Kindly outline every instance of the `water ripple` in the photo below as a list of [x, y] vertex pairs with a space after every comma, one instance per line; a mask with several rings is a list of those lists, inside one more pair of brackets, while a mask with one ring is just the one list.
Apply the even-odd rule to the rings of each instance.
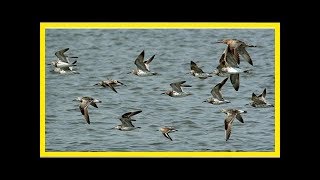
[[[259, 94], [267, 87], [267, 99], [270, 103], [274, 103], [274, 31], [269, 29], [233, 29], [192, 29], [188, 30], [178, 29], [143, 29], [139, 30], [127, 29], [50, 29], [46, 31], [46, 64], [55, 59], [54, 52], [59, 49], [69, 47], [68, 55], [78, 56], [76, 69], [80, 74], [61, 75], [51, 72], [52, 66], [46, 66], [46, 151], [231, 151], [274, 151], [274, 108], [254, 108], [246, 105], [251, 101], [252, 92]], [[235, 91], [229, 81], [224, 85], [222, 92], [225, 98], [232, 102], [228, 104], [216, 105], [201, 102], [210, 97], [210, 90], [224, 78], [215, 76], [203, 80], [196, 78], [189, 74], [191, 60], [197, 62], [206, 72], [210, 72], [216, 68], [220, 57], [226, 45], [213, 43], [222, 38], [236, 38], [252, 44], [260, 45], [260, 47], [247, 49], [254, 63], [253, 67], [241, 59], [240, 67], [244, 69], [252, 69], [251, 73], [240, 75], [240, 91]], [[225, 141], [224, 123], [225, 115], [219, 111], [224, 108], [239, 108], [249, 111], [243, 115], [245, 123], [234, 122], [233, 131], [229, 141]], [[151, 71], [159, 72], [159, 75], [150, 77], [138, 77], [132, 74], [126, 74], [136, 68], [134, 61], [142, 50], [145, 50], [145, 59], [157, 54], [150, 66]], [[91, 96], [99, 99], [103, 102], [98, 104], [99, 108], [89, 107], [91, 125], [86, 124], [77, 104], [73, 99], [82, 96]], [[121, 123], [119, 117], [126, 112], [142, 109], [141, 114], [135, 115], [133, 124], [142, 128], [132, 131], [124, 132], [111, 128]], [[194, 94], [183, 98], [173, 98], [160, 93], [171, 89], [169, 83], [184, 80], [193, 87], [183, 89]], [[117, 79], [128, 85], [116, 87], [118, 94], [107, 88], [93, 86], [94, 84], [108, 78]], [[175, 126], [179, 131], [170, 134], [173, 141], [166, 139], [158, 129], [164, 126]]]

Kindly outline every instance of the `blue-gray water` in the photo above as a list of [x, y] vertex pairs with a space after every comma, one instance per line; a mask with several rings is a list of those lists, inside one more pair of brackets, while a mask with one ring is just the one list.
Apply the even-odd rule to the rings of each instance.
[[[251, 100], [252, 93], [259, 94], [266, 88], [268, 102], [274, 104], [274, 30], [269, 29], [142, 29], [46, 29], [46, 64], [57, 58], [53, 54], [58, 50], [65, 48], [71, 48], [66, 54], [78, 56], [76, 70], [81, 74], [70, 74], [66, 75], [53, 73], [51, 65], [46, 65], [46, 147], [46, 151], [274, 151], [274, 108], [254, 108], [247, 105]], [[215, 43], [218, 39], [235, 38], [260, 47], [247, 49], [253, 61], [253, 67], [241, 58], [240, 68], [245, 69], [253, 69], [252, 74], [241, 74], [239, 91], [234, 90], [229, 79], [221, 90], [225, 99], [232, 102], [228, 104], [216, 105], [201, 102], [211, 96], [210, 92], [212, 87], [225, 78], [216, 76], [203, 80], [197, 78], [189, 74], [191, 60], [195, 61], [205, 72], [211, 72], [216, 68], [219, 59], [226, 45]], [[150, 70], [161, 74], [157, 76], [140, 77], [127, 73], [136, 67], [133, 60], [144, 50], [146, 59], [156, 54], [150, 66]], [[234, 120], [231, 137], [226, 143], [225, 139], [224, 124], [225, 114], [219, 111], [223, 108], [238, 108], [249, 112], [242, 115], [245, 123]], [[82, 96], [89, 96], [100, 99], [103, 103], [97, 104], [99, 108], [89, 107], [89, 112], [91, 123], [87, 125], [78, 107], [78, 102], [71, 100]], [[112, 128], [121, 123], [118, 119], [123, 113], [140, 109], [143, 111], [134, 117], [134, 125], [142, 128], [131, 131], [120, 131]], [[181, 98], [173, 98], [160, 93], [171, 89], [169, 83], [184, 80], [193, 87], [183, 89], [194, 94]], [[126, 86], [116, 86], [117, 94], [111, 90], [92, 85], [108, 78], [121, 80]], [[173, 141], [166, 139], [158, 129], [164, 126], [175, 126], [179, 131], [170, 134]]]

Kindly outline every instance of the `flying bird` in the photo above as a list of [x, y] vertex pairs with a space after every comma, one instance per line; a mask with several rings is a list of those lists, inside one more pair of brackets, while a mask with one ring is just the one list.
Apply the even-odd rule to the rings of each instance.
[[172, 139], [169, 135], [169, 133], [177, 131], [179, 131], [172, 127], [161, 127], [160, 130], [165, 137], [172, 141]]
[[227, 115], [224, 121], [225, 127], [225, 137], [226, 141], [230, 138], [232, 127], [233, 122], [235, 118], [239, 120], [242, 123], [244, 123], [244, 121], [241, 115], [241, 113], [247, 113], [247, 111], [240, 110], [236, 109], [222, 109], [221, 112], [223, 112]]

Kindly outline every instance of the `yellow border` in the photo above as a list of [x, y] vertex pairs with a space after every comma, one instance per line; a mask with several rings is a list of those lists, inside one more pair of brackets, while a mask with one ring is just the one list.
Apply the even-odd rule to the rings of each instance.
[[[134, 23], [127, 23], [123, 22], [113, 23], [76, 23], [68, 22], [66, 23], [40, 23], [40, 157], [182, 157], [180, 158], [187, 157], [191, 158], [196, 157], [202, 157], [206, 158], [211, 157], [280, 157], [280, 23], [190, 23], [142, 23], [138, 22]], [[91, 29], [168, 29], [275, 29], [275, 99], [275, 143], [274, 152], [46, 152], [45, 149], [45, 85], [45, 33], [46, 29], [86, 29]]]

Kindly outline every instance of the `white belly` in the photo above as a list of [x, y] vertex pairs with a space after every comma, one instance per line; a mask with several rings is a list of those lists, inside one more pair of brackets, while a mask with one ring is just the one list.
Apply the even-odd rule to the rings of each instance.
[[189, 93], [183, 92], [178, 93], [180, 92], [173, 91], [172, 96], [175, 97], [184, 97], [192, 94]]
[[119, 130], [126, 131], [130, 131], [136, 129], [136, 127], [123, 127]]
[[197, 77], [201, 79], [204, 79], [209, 77], [209, 74], [205, 73], [195, 73], [195, 75], [194, 73], [195, 77]]
[[230, 101], [226, 100], [221, 101], [215, 98], [211, 98], [207, 100], [209, 101], [207, 102], [209, 102], [216, 105], [228, 103], [230, 103]]
[[70, 64], [60, 61], [58, 63], [57, 61], [56, 67], [61, 68], [65, 68], [73, 66], [73, 64]]
[[150, 76], [155, 75], [151, 72], [139, 70], [137, 72], [138, 77], [139, 76]]
[[243, 70], [239, 68], [227, 67], [228, 68], [223, 68], [225, 72], [229, 73], [230, 74], [236, 74], [244, 72], [243, 71]]

